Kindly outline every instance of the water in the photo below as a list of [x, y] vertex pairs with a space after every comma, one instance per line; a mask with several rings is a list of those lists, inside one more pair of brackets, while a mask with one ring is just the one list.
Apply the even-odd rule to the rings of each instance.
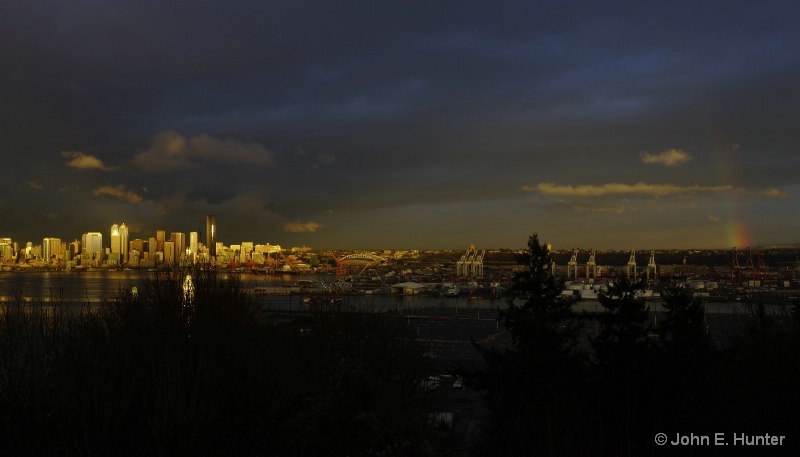
[[[153, 273], [142, 270], [96, 270], [79, 272], [54, 271], [0, 272], [0, 302], [12, 300], [16, 295], [34, 303], [63, 301], [69, 304], [99, 304], [105, 299], [113, 298], [121, 288], [137, 287]], [[453, 297], [444, 297], [425, 295], [375, 295], [360, 294], [343, 296], [343, 309], [379, 312], [398, 312], [406, 314], [418, 310], [432, 310], [439, 309], [464, 315], [487, 313], [506, 306], [504, 300], [470, 299], [465, 296]], [[331, 284], [336, 282], [335, 277], [330, 275], [267, 275], [239, 274], [245, 288], [251, 290], [259, 286], [276, 285], [295, 285], [299, 279]], [[309, 295], [300, 292], [289, 295], [255, 295], [262, 307], [274, 310], [303, 310], [311, 307], [302, 300]], [[227, 277], [227, 272], [221, 272], [222, 278]]]
[[[153, 273], [142, 270], [96, 270], [80, 272], [52, 271], [0, 272], [0, 302], [9, 300], [18, 295], [32, 302], [62, 301], [73, 304], [98, 304], [105, 299], [113, 298], [120, 289], [139, 285]], [[444, 297], [429, 295], [372, 295], [360, 294], [343, 296], [343, 309], [382, 312], [412, 313], [416, 310], [439, 311], [449, 314], [469, 315], [483, 313], [481, 317], [488, 316], [490, 312], [505, 308], [505, 301], [501, 299], [471, 299], [463, 295], [456, 297]], [[336, 280], [333, 275], [287, 275], [279, 274], [267, 275], [239, 274], [245, 288], [252, 290], [256, 287], [270, 285], [294, 285], [299, 280], [309, 280], [321, 283], [333, 284]], [[276, 296], [268, 295], [255, 295], [263, 307], [276, 310], [300, 310], [310, 308], [302, 300], [309, 295], [300, 292], [289, 295]], [[747, 314], [743, 302], [706, 302], [706, 312], [710, 315], [742, 315]], [[597, 312], [603, 310], [597, 301], [583, 301], [575, 305], [575, 311]], [[652, 300], [648, 305], [653, 316], [662, 314], [661, 302]], [[780, 313], [785, 311], [785, 306], [767, 305], [768, 312]], [[227, 272], [221, 272], [223, 278], [227, 276]]]
[[97, 271], [75, 272], [53, 271], [13, 272], [0, 272], [0, 301], [9, 300], [16, 296], [20, 296], [29, 301], [37, 302], [41, 301], [46, 302], [56, 301], [94, 303], [113, 297], [121, 288], [139, 285], [142, 279], [147, 278], [147, 272], [130, 270], [124, 271]]

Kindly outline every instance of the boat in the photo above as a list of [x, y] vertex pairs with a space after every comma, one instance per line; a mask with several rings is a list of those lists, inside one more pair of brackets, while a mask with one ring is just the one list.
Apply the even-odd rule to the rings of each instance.
[[440, 290], [440, 296], [455, 297], [459, 296], [460, 294], [460, 289], [457, 285], [453, 284], [449, 285], [451, 286], [444, 286], [444, 284]]

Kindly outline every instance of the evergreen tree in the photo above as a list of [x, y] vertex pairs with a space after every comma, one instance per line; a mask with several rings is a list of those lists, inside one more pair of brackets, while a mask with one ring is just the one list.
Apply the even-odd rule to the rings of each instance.
[[644, 342], [650, 328], [644, 324], [650, 311], [645, 300], [640, 294], [646, 287], [644, 280], [635, 281], [623, 276], [609, 283], [607, 289], [598, 293], [598, 300], [604, 309], [597, 317], [600, 325], [598, 334], [592, 341], [596, 359], [600, 365], [610, 367], [615, 371], [620, 369], [624, 370], [633, 369], [643, 356]]
[[503, 350], [479, 347], [488, 366], [473, 375], [479, 386], [487, 391], [487, 400], [494, 416], [489, 453], [493, 455], [532, 455], [536, 454], [569, 455], [580, 453], [577, 422], [581, 420], [578, 382], [581, 378], [582, 360], [576, 348], [577, 320], [572, 311], [574, 300], [561, 294], [565, 286], [551, 274], [552, 261], [545, 245], [539, 245], [538, 235], [534, 234], [529, 238], [527, 251], [516, 258], [524, 268], [513, 276], [513, 285], [507, 293], [508, 309], [501, 313], [504, 325], [512, 337], [512, 345]]
[[666, 350], [673, 358], [687, 362], [693, 361], [698, 362], [704, 361], [711, 348], [709, 333], [705, 317], [705, 308], [700, 298], [695, 296], [691, 289], [678, 285], [672, 284], [662, 290], [661, 294], [663, 302], [664, 317], [659, 324], [657, 331]]
[[648, 341], [649, 325], [645, 324], [649, 309], [640, 293], [646, 286], [645, 281], [634, 281], [627, 277], [621, 277], [609, 283], [607, 290], [598, 293], [598, 299], [604, 310], [596, 316], [599, 326], [599, 332], [591, 341], [596, 363], [594, 367], [590, 400], [597, 402], [596, 429], [600, 438], [601, 453], [608, 455], [643, 455], [651, 450], [654, 426], [653, 419], [658, 414], [653, 409], [652, 401], [657, 391], [654, 382], [658, 380]]
[[536, 233], [529, 238], [527, 251], [517, 256], [517, 263], [525, 268], [514, 275], [512, 286], [506, 293], [507, 309], [503, 314], [504, 325], [510, 332], [517, 349], [536, 352], [538, 356], [550, 357], [552, 355], [571, 350], [577, 329], [572, 307], [575, 301], [572, 297], [562, 295], [564, 283], [551, 274], [552, 260], [546, 245], [540, 245]]

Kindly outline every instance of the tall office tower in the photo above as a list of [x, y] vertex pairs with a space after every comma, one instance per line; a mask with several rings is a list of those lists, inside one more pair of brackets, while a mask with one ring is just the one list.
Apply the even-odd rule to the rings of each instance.
[[198, 232], [190, 232], [189, 237], [189, 248], [190, 254], [193, 258], [197, 255], [198, 251]]
[[0, 238], [0, 258], [4, 261], [10, 261], [13, 257], [13, 247], [11, 238]]
[[99, 232], [87, 232], [82, 235], [82, 254], [86, 254], [94, 258], [98, 258], [102, 256], [103, 249], [102, 242], [102, 234]]
[[172, 265], [176, 263], [177, 258], [176, 257], [176, 252], [175, 250], [176, 246], [174, 242], [170, 241], [165, 241], [164, 244], [164, 251], [163, 251], [165, 263]]
[[129, 233], [128, 228], [124, 223], [119, 226], [120, 246], [121, 260], [123, 263], [127, 263], [129, 259], [129, 244], [128, 237]]
[[42, 257], [46, 262], [50, 262], [52, 260], [56, 260], [62, 258], [63, 254], [61, 247], [61, 240], [58, 238], [44, 238], [42, 245]]
[[148, 243], [148, 260], [153, 261], [156, 259], [157, 245], [157, 241], [154, 237], [150, 237]]
[[173, 232], [170, 236], [170, 240], [175, 244], [174, 248], [176, 252], [176, 260], [178, 261], [186, 255], [186, 238], [184, 233], [177, 232]]
[[74, 258], [79, 256], [81, 252], [81, 245], [80, 243], [77, 239], [70, 243], [69, 244], [69, 250], [71, 254], [71, 257]]
[[143, 252], [144, 252], [144, 240], [140, 239], [134, 239], [129, 242], [129, 252], [135, 250], [136, 250], [140, 253], [140, 257]]
[[121, 252], [120, 240], [119, 227], [116, 223], [111, 226], [110, 237], [110, 249], [112, 254], [120, 254]]
[[156, 244], [157, 242], [156, 251], [159, 252], [164, 252], [164, 243], [166, 240], [166, 231], [164, 230], [157, 230], [156, 233]]
[[206, 245], [208, 249], [210, 258], [213, 260], [216, 256], [217, 232], [217, 228], [215, 219], [215, 215], [207, 215], [206, 220]]

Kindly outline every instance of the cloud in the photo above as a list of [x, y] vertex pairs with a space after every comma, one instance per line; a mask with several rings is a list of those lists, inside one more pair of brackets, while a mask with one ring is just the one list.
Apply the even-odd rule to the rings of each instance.
[[40, 184], [34, 181], [28, 181], [27, 184], [29, 188], [37, 190], [41, 190], [44, 188], [43, 185]]
[[638, 183], [633, 185], [616, 183], [612, 183], [601, 185], [584, 185], [574, 186], [570, 185], [562, 186], [551, 183], [541, 183], [534, 187], [528, 186], [522, 186], [522, 191], [537, 191], [544, 195], [576, 196], [585, 197], [598, 197], [610, 195], [622, 195], [626, 194], [643, 195], [656, 197], [700, 193], [710, 193], [725, 192], [733, 190], [733, 186], [679, 186], [668, 184], [654, 184]]
[[642, 162], [649, 164], [661, 164], [667, 166], [675, 166], [680, 165], [691, 160], [692, 156], [683, 150], [677, 149], [669, 149], [656, 154], [652, 154], [646, 151], [641, 153], [640, 155]]
[[66, 159], [70, 159], [65, 162], [68, 167], [80, 169], [92, 169], [109, 170], [99, 158], [76, 151], [61, 151], [61, 156]]
[[328, 154], [319, 154], [315, 156], [313, 165], [314, 169], [319, 169], [325, 166], [333, 164], [335, 161], [335, 156]]
[[771, 198], [784, 197], [788, 197], [791, 195], [788, 193], [775, 188], [771, 188], [758, 193], [760, 194], [760, 195]]
[[582, 203], [571, 203], [561, 199], [553, 201], [548, 207], [551, 209], [593, 213], [622, 214], [632, 212], [638, 212], [638, 208], [627, 206], [622, 203], [613, 204], [601, 206], [599, 205], [590, 205]]
[[608, 207], [608, 206], [603, 207], [599, 206], [581, 205], [572, 205], [573, 209], [579, 212], [607, 213], [620, 214], [636, 210], [625, 206], [620, 204], [615, 206]]
[[720, 222], [720, 218], [718, 216], [711, 214], [709, 214], [707, 218], [707, 220], [713, 223], [717, 223]]
[[121, 200], [125, 200], [132, 204], [140, 203], [144, 200], [141, 196], [128, 189], [123, 185], [119, 185], [115, 187], [109, 186], [101, 186], [93, 191], [93, 195], [97, 196], [104, 195], [115, 197]]
[[304, 222], [296, 221], [284, 224], [284, 232], [295, 233], [301, 233], [316, 232], [318, 229], [323, 227], [323, 225], [316, 222]]
[[142, 170], [150, 172], [162, 172], [192, 168], [201, 162], [238, 163], [257, 166], [262, 165], [270, 165], [273, 161], [273, 154], [265, 147], [259, 143], [228, 139], [220, 140], [204, 134], [188, 138], [173, 130], [156, 134], [149, 149], [134, 156], [133, 163]]

